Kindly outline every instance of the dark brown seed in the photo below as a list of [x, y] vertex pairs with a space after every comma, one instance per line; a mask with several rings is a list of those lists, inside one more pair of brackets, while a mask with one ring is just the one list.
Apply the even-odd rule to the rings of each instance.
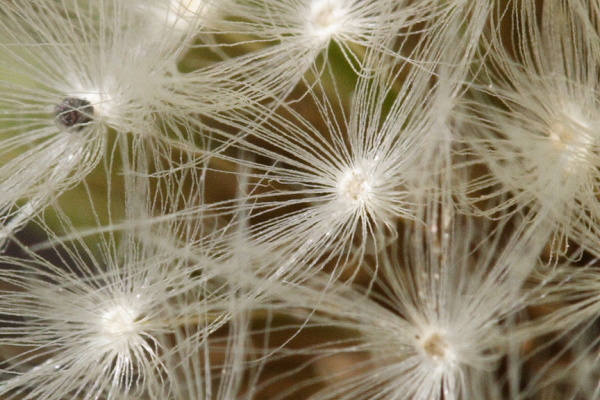
[[72, 97], [66, 97], [60, 104], [56, 105], [54, 112], [57, 123], [62, 126], [68, 128], [72, 128], [76, 130], [81, 130], [85, 124], [89, 123], [92, 119], [94, 109], [90, 102], [84, 99]]

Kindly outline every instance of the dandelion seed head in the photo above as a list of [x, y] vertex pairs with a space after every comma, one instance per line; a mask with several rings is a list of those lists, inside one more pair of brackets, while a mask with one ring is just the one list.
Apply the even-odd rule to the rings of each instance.
[[204, 13], [206, 7], [202, 7], [206, 4], [203, 0], [171, 0], [170, 2], [171, 8], [177, 12], [177, 15], [184, 19], [193, 17], [199, 13]]
[[422, 336], [419, 340], [418, 346], [426, 356], [428, 358], [437, 365], [442, 366], [456, 363], [456, 355], [447, 337], [444, 332], [434, 330]]
[[124, 305], [116, 305], [115, 307], [105, 312], [101, 318], [101, 329], [104, 334], [115, 337], [121, 337], [137, 333], [137, 325], [136, 321], [137, 317], [136, 313], [134, 309]]
[[339, 181], [338, 192], [339, 197], [347, 204], [351, 206], [358, 206], [367, 202], [372, 193], [372, 186], [369, 181], [369, 178], [361, 168], [356, 168], [345, 172]]
[[310, 14], [308, 20], [308, 30], [314, 35], [324, 40], [328, 39], [338, 31], [342, 25], [347, 14], [347, 11], [343, 5], [343, 2], [336, 0], [313, 0], [310, 7]]
[[589, 133], [590, 123], [586, 120], [581, 111], [573, 105], [569, 105], [563, 112], [560, 119], [555, 121], [551, 126], [548, 133], [548, 137], [552, 143], [553, 147], [558, 151], [564, 161], [567, 172], [572, 173], [580, 169], [589, 163], [588, 159], [592, 150], [593, 143], [593, 139]]
[[183, 34], [192, 30], [197, 26], [199, 21], [206, 22], [210, 19], [209, 14], [217, 9], [215, 6], [206, 2], [205, 0], [169, 0], [164, 4], [152, 6], [150, 10], [154, 17], [164, 25], [178, 33]]
[[[137, 90], [140, 86], [136, 80], [135, 72], [116, 71], [101, 77], [93, 82], [86, 82], [82, 79], [69, 79], [70, 87], [59, 88], [69, 97], [80, 99], [89, 103], [93, 111], [91, 118], [101, 124], [113, 127], [121, 131], [129, 131], [146, 116], [139, 112], [139, 98], [143, 98], [144, 94]], [[116, 77], [115, 73], [121, 76]], [[140, 75], [143, 73], [138, 71]]]

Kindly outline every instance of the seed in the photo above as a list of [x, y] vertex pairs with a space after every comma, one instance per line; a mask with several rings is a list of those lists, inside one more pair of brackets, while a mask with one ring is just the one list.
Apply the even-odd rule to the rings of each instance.
[[72, 97], [67, 97], [59, 104], [55, 106], [54, 112], [57, 123], [62, 126], [68, 128], [72, 128], [78, 131], [82, 129], [85, 124], [89, 123], [92, 119], [94, 109], [90, 102], [84, 99]]

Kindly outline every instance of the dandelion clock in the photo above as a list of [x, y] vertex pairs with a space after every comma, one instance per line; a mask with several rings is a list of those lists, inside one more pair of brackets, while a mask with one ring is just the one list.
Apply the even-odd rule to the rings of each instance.
[[[315, 272], [312, 266], [326, 261], [335, 274], [342, 273], [341, 265], [359, 264], [364, 257], [377, 255], [397, 234], [398, 224], [414, 218], [420, 205], [416, 199], [434, 193], [439, 172], [449, 168], [454, 125], [454, 108], [468, 65], [462, 61], [468, 57], [468, 40], [464, 39], [465, 53], [445, 52], [439, 49], [431, 54], [431, 65], [438, 65], [435, 75], [417, 68], [405, 70], [406, 64], [396, 64], [396, 59], [383, 56], [377, 49], [365, 55], [366, 70], [375, 72], [354, 77], [350, 85], [342, 74], [331, 81], [321, 80], [299, 99], [281, 103], [274, 109], [269, 105], [261, 109], [262, 121], [248, 127], [232, 146], [240, 152], [224, 152], [216, 157], [238, 167], [238, 181], [246, 183], [239, 198], [202, 205], [200, 209], [235, 219], [244, 214], [250, 237], [256, 244], [289, 254], [272, 276], [300, 279]], [[350, 90], [350, 96], [343, 96], [344, 90]], [[184, 210], [181, 215], [194, 215]]]
[[[382, 243], [385, 236], [394, 236], [396, 221], [400, 218], [412, 218], [412, 194], [407, 186], [417, 173], [417, 159], [423, 150], [425, 133], [431, 124], [425, 104], [427, 82], [419, 74], [421, 91], [409, 100], [398, 100], [387, 110], [384, 101], [393, 89], [391, 82], [395, 77], [359, 78], [348, 114], [343, 108], [345, 104], [341, 98], [327, 99], [321, 86], [307, 96], [302, 107], [310, 107], [319, 112], [308, 119], [292, 107], [283, 104], [273, 113], [269, 107], [263, 110], [264, 121], [252, 127], [235, 144], [245, 157], [229, 157], [226, 152], [218, 157], [235, 165], [241, 165], [238, 180], [246, 182], [239, 199], [203, 205], [197, 209], [222, 215], [247, 216], [240, 220], [246, 224], [249, 238], [258, 246], [266, 246], [277, 252], [290, 253], [273, 274], [280, 277], [286, 275], [288, 279], [301, 279], [302, 274], [311, 272], [307, 265], [322, 257], [329, 258], [334, 266], [340, 258], [352, 257], [359, 259]], [[413, 119], [412, 111], [422, 107], [423, 113]], [[373, 56], [373, 62], [385, 62]], [[184, 209], [183, 215], [194, 215]], [[293, 272], [297, 267], [305, 270]]]
[[[523, 309], [528, 292], [524, 285], [526, 276], [531, 272], [546, 238], [534, 231], [513, 231], [509, 225], [494, 227], [486, 221], [469, 220], [455, 214], [448, 207], [443, 212], [427, 212], [426, 224], [417, 223], [406, 230], [403, 239], [380, 254], [380, 272], [370, 290], [358, 285], [351, 286], [329, 283], [326, 276], [314, 277], [298, 287], [271, 287], [287, 305], [275, 309], [293, 320], [273, 329], [286, 330], [295, 339], [302, 341], [303, 330], [307, 331], [307, 344], [299, 349], [284, 345], [273, 351], [275, 358], [297, 356], [299, 361], [288, 373], [300, 381], [275, 398], [285, 399], [310, 393], [310, 399], [456, 399], [475, 398], [504, 399], [506, 387], [518, 394], [518, 383], [502, 376], [503, 362], [513, 351], [518, 336], [510, 336], [514, 326], [514, 319]], [[282, 383], [275, 378], [264, 383], [265, 389]], [[512, 231], [515, 235], [506, 241], [502, 238]]]
[[[365, 54], [376, 52], [401, 62], [406, 62], [426, 71], [433, 72], [436, 64], [435, 55], [444, 41], [438, 37], [445, 36], [450, 29], [457, 35], [451, 37], [456, 46], [473, 46], [489, 9], [487, 2], [473, 1], [432, 2], [428, 1], [317, 0], [245, 1], [237, 1], [231, 13], [235, 20], [241, 18], [248, 21], [242, 31], [253, 41], [265, 48], [244, 55], [250, 81], [264, 82], [271, 92], [283, 96], [290, 93], [300, 81], [309, 86], [321, 77], [331, 75], [343, 76], [349, 73], [339, 66], [346, 63], [353, 72], [360, 75], [371, 69]], [[457, 23], [461, 24], [461, 31], [454, 31]], [[467, 50], [462, 54], [468, 57], [471, 51]]]
[[[249, 302], [238, 286], [229, 283], [217, 268], [219, 260], [209, 258], [211, 247], [205, 247], [205, 256], [195, 255], [167, 239], [176, 236], [163, 221], [160, 228], [148, 226], [147, 219], [131, 219], [118, 226], [100, 226], [83, 231], [76, 230], [67, 219], [62, 221], [69, 234], [62, 237], [50, 234], [47, 240], [30, 247], [18, 243], [19, 258], [6, 255], [1, 256], [0, 353], [2, 360], [0, 396], [6, 399], [61, 399], [65, 398], [108, 399], [138, 398], [149, 399], [204, 397], [213, 392], [232, 395], [239, 391], [248, 319]], [[152, 232], [163, 235], [163, 240], [155, 245], [149, 238]], [[223, 365], [223, 356], [228, 360], [227, 366]]]
[[[88, 2], [72, 1], [35, 3], [27, 1], [5, 3], [0, 14], [0, 68], [2, 72], [0, 99], [2, 106], [0, 113], [0, 167], [2, 172], [0, 180], [0, 242], [4, 240], [61, 193], [77, 184], [96, 167], [104, 155], [112, 159], [105, 150], [111, 136], [116, 132], [119, 144], [128, 147], [124, 134], [147, 143], [147, 148], [172, 146], [185, 150], [196, 149], [189, 125], [192, 118], [182, 110], [199, 111], [198, 104], [212, 104], [204, 109], [218, 113], [223, 104], [245, 104], [232, 89], [228, 100], [210, 101], [206, 90], [201, 100], [181, 90], [177, 61], [185, 47], [185, 37], [169, 24], [158, 25], [143, 14], [137, 2]], [[210, 74], [205, 80], [204, 88], [211, 87], [214, 98], [218, 92]]]
[[223, 12], [223, 19], [213, 33], [237, 38], [244, 53], [231, 61], [231, 65], [237, 64], [237, 73], [246, 80], [274, 95], [285, 97], [302, 79], [309, 69], [318, 76], [333, 65], [328, 61], [330, 44], [335, 43], [339, 51], [338, 57], [345, 58], [356, 71], [360, 71], [364, 61], [363, 56], [366, 51], [375, 49], [390, 56], [400, 58], [399, 54], [389, 49], [386, 40], [396, 35], [400, 29], [409, 26], [419, 19], [426, 19], [424, 6], [403, 1], [308, 0], [252, 1], [232, 1]]
[[467, 128], [466, 144], [473, 149], [476, 156], [489, 171], [469, 184], [476, 198], [510, 195], [504, 203], [482, 213], [490, 215], [511, 210], [526, 210], [534, 215], [551, 211], [547, 222], [556, 235], [556, 253], [573, 253], [564, 247], [568, 238], [589, 251], [598, 252], [598, 225], [600, 213], [597, 200], [599, 155], [598, 146], [598, 127], [599, 83], [596, 71], [599, 65], [597, 23], [597, 10], [591, 10], [591, 17], [580, 11], [583, 2], [571, 1], [567, 2], [546, 2], [541, 9], [533, 2], [516, 6], [511, 10], [514, 23], [513, 35], [507, 37], [493, 36], [490, 41], [487, 63], [479, 88], [470, 103], [472, 128]]

